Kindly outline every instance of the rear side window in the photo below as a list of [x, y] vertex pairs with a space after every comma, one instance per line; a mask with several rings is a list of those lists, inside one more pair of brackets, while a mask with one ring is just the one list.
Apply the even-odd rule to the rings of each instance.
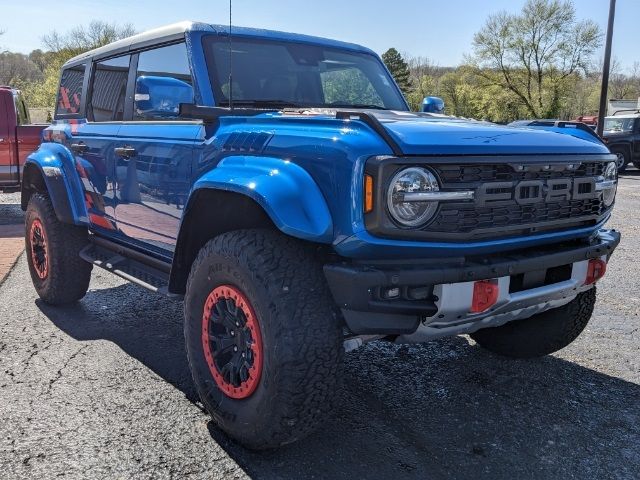
[[95, 63], [90, 98], [87, 110], [89, 119], [96, 122], [115, 121], [123, 121], [126, 96], [127, 83], [129, 71], [130, 55], [124, 56], [101, 61]]
[[85, 64], [80, 64], [65, 69], [62, 74], [58, 95], [58, 100], [56, 110], [56, 115], [74, 115], [79, 113], [82, 97], [82, 93], [85, 71]]
[[[193, 103], [193, 84], [186, 47], [185, 43], [181, 43], [150, 50], [144, 51], [139, 54], [136, 76], [136, 101], [134, 111], [134, 118], [138, 120], [157, 120], [174, 118], [178, 115], [175, 106], [175, 102], [186, 103]], [[147, 89], [148, 85], [152, 85], [153, 91]], [[149, 99], [146, 101], [138, 102], [138, 99]], [[166, 113], [162, 111], [164, 105], [167, 109]]]
[[17, 117], [17, 121], [18, 125], [24, 125], [30, 123], [30, 117], [28, 109], [27, 109], [25, 101], [20, 93], [16, 93], [14, 96], [14, 100], [16, 109]]

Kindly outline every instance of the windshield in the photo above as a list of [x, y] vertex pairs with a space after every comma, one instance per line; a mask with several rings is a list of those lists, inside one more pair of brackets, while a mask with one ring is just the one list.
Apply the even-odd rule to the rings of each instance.
[[[239, 106], [274, 107], [341, 107], [407, 110], [406, 103], [379, 60], [372, 55], [316, 45], [257, 39], [234, 39], [232, 45], [232, 104]], [[204, 42], [214, 94], [219, 106], [229, 106], [229, 48], [228, 37], [207, 37]]]
[[610, 132], [630, 132], [632, 131], [635, 118], [606, 117], [604, 122], [604, 126], [603, 130]]

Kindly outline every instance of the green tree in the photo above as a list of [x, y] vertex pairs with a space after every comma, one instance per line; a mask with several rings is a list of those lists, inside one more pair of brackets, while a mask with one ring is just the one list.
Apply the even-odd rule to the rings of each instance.
[[411, 88], [410, 75], [409, 66], [400, 53], [395, 48], [391, 48], [382, 54], [382, 59], [402, 91], [405, 95], [409, 93]]
[[484, 84], [499, 86], [512, 93], [530, 117], [555, 117], [559, 114], [563, 96], [575, 73], [588, 71], [593, 53], [601, 44], [602, 35], [597, 24], [589, 20], [577, 21], [573, 4], [570, 0], [528, 0], [520, 14], [515, 15], [503, 12], [490, 16], [484, 26], [473, 38], [474, 55], [471, 59], [477, 75], [484, 80]]

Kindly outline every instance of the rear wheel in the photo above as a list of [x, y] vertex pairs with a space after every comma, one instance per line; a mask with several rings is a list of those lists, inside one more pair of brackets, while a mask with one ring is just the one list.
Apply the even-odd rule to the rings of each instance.
[[192, 267], [185, 297], [185, 337], [190, 366], [196, 387], [203, 403], [221, 429], [247, 447], [254, 449], [274, 448], [301, 438], [312, 431], [328, 411], [338, 382], [338, 372], [343, 355], [341, 326], [332, 309], [332, 302], [321, 267], [305, 244], [276, 232], [264, 230], [248, 230], [226, 233], [208, 242], [202, 249]]
[[529, 358], [543, 356], [559, 350], [565, 347], [575, 340], [584, 329], [589, 321], [593, 312], [596, 298], [596, 287], [580, 294], [573, 300], [565, 305], [539, 314], [523, 320], [516, 320], [498, 327], [482, 329], [470, 335], [479, 345], [495, 353], [509, 357], [522, 358]]
[[38, 294], [43, 301], [49, 304], [56, 305], [71, 303], [81, 299], [87, 292], [89, 285], [92, 265], [81, 259], [79, 255], [80, 251], [87, 243], [87, 229], [82, 227], [63, 223], [58, 220], [50, 200], [45, 194], [34, 194], [28, 204], [25, 221], [26, 228], [25, 241], [28, 265], [33, 284]]

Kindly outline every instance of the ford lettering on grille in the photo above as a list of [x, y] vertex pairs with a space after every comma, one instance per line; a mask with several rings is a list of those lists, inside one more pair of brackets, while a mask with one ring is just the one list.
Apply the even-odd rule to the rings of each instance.
[[596, 179], [592, 177], [567, 178], [540, 180], [526, 180], [518, 182], [493, 182], [482, 184], [476, 189], [475, 196], [476, 204], [481, 207], [488, 206], [501, 202], [513, 200], [520, 205], [528, 205], [543, 202], [556, 202], [572, 200], [584, 200], [597, 197], [598, 193], [596, 189]]

